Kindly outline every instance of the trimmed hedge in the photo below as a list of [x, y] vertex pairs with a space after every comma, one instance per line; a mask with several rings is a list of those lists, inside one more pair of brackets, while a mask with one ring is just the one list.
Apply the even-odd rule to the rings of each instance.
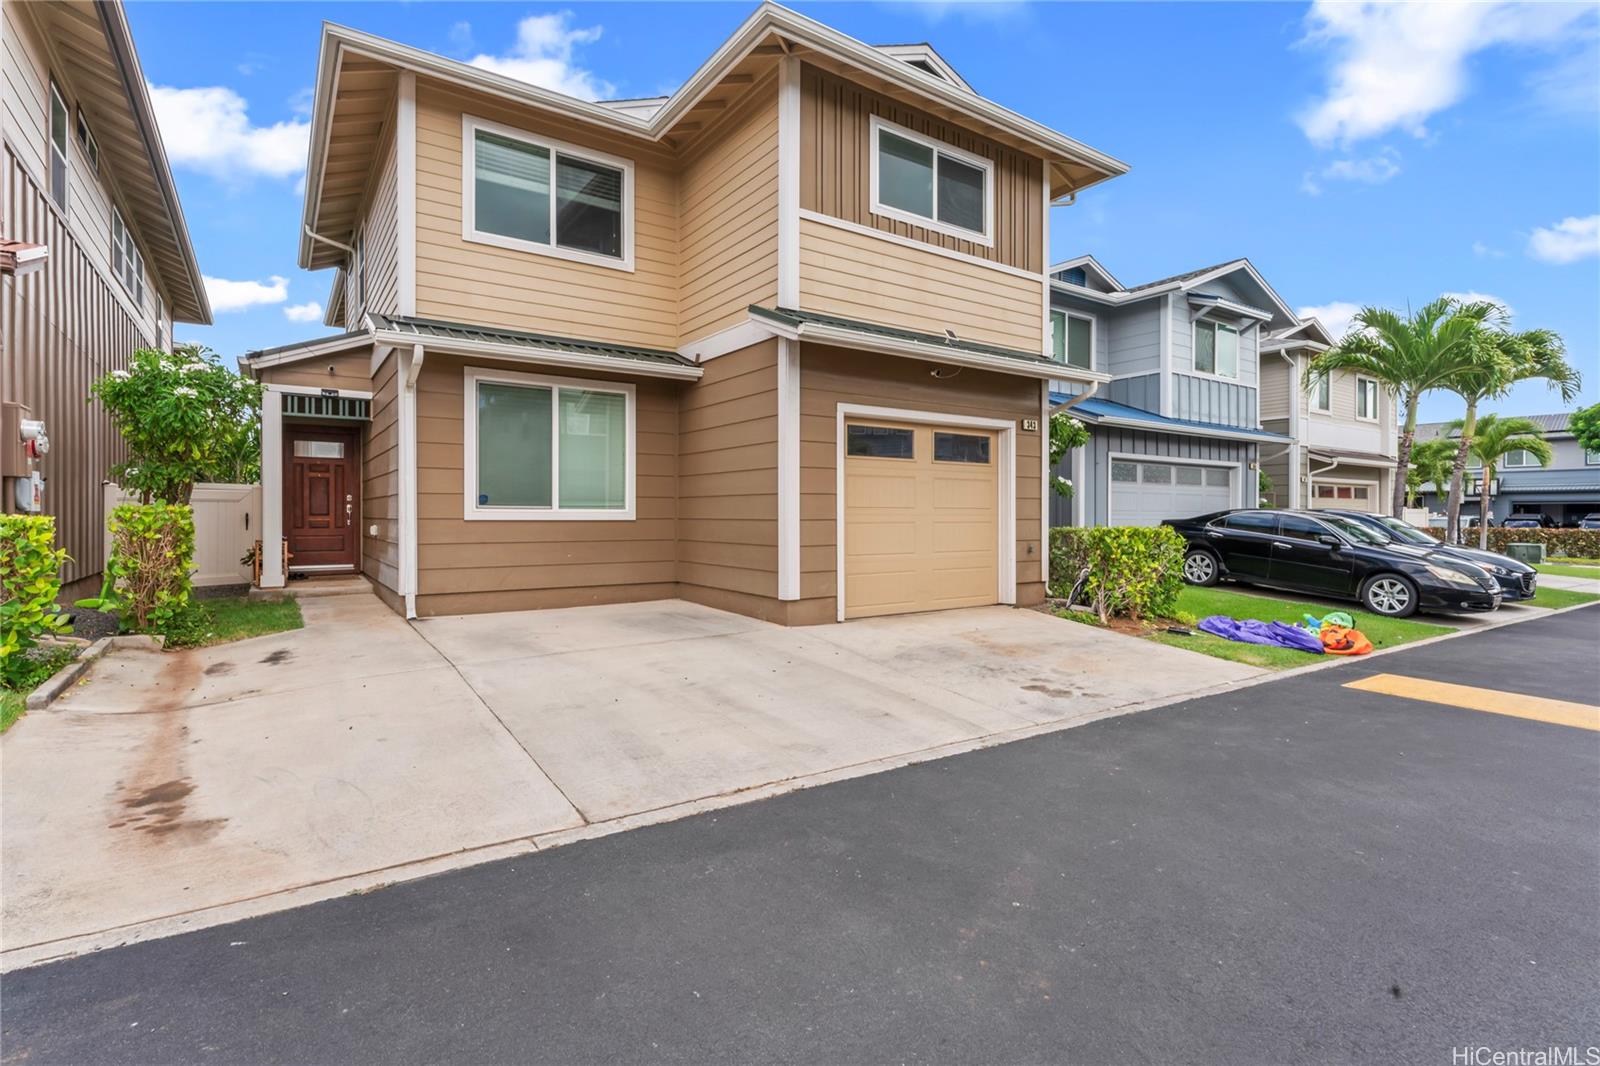
[[1170, 527], [1057, 527], [1050, 530], [1050, 594], [1060, 597], [1068, 596], [1082, 571], [1089, 569], [1083, 595], [1103, 623], [1113, 616], [1126, 616], [1137, 620], [1145, 616], [1170, 617], [1177, 611], [1177, 600], [1182, 587], [1182, 568], [1186, 541]]
[[[1543, 543], [1546, 547], [1547, 555], [1580, 558], [1600, 558], [1600, 530], [1585, 530], [1565, 528], [1507, 528], [1491, 526], [1488, 531], [1488, 550], [1504, 554], [1510, 543]], [[1480, 540], [1477, 528], [1463, 530], [1464, 545], [1476, 549]], [[1424, 531], [1443, 541], [1445, 530], [1438, 528], [1430, 528]]]
[[192, 509], [185, 504], [123, 504], [114, 509], [107, 524], [113, 543], [101, 598], [77, 601], [79, 606], [118, 613], [120, 628], [140, 632], [164, 632], [185, 614], [189, 601], [195, 539]]
[[35, 666], [29, 655], [40, 637], [67, 631], [71, 627], [55, 601], [60, 589], [59, 571], [67, 559], [67, 551], [55, 547], [55, 520], [53, 516], [0, 514], [0, 685], [19, 690], [29, 683]]

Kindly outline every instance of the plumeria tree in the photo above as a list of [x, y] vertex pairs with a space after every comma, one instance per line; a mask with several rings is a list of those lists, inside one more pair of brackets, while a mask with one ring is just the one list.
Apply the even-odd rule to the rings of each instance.
[[[1059, 411], [1052, 415], [1049, 422], [1050, 466], [1053, 472], [1069, 450], [1083, 446], [1089, 439], [1089, 431], [1081, 421], [1065, 411]], [[1063, 497], [1070, 497], [1074, 490], [1073, 482], [1055, 473], [1052, 482], [1055, 493]]]
[[115, 370], [93, 383], [90, 398], [104, 404], [128, 448], [128, 459], [113, 466], [107, 476], [145, 501], [188, 504], [195, 482], [224, 479], [253, 482], [258, 475], [258, 460], [249, 460], [252, 448], [258, 453], [261, 385], [224, 367], [214, 353], [200, 346], [180, 345], [172, 353], [146, 348], [134, 351], [127, 370]]

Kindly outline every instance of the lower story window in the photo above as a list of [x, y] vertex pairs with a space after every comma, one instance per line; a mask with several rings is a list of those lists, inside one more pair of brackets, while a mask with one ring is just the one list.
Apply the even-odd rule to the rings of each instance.
[[634, 517], [634, 386], [468, 370], [467, 383], [467, 517], [513, 519], [610, 519]]

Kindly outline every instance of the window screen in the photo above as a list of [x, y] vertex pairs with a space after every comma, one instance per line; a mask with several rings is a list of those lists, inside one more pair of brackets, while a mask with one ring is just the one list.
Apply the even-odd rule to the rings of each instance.
[[559, 391], [560, 414], [559, 465], [560, 505], [565, 508], [596, 509], [623, 509], [626, 505], [626, 398], [623, 394], [568, 388]]
[[556, 211], [557, 242], [560, 246], [615, 257], [622, 256], [622, 200], [623, 174], [621, 170], [560, 154], [557, 160]]
[[552, 389], [481, 382], [478, 386], [477, 438], [478, 460], [478, 505], [484, 507], [550, 507], [552, 500]]

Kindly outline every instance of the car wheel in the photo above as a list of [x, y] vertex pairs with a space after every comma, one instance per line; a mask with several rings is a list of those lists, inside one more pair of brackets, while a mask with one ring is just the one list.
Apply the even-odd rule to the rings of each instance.
[[1186, 554], [1183, 565], [1183, 578], [1189, 584], [1199, 586], [1211, 586], [1216, 584], [1220, 578], [1220, 565], [1216, 556], [1211, 552], [1201, 549], [1195, 549]]
[[1389, 617], [1402, 618], [1416, 613], [1419, 598], [1416, 585], [1405, 577], [1395, 574], [1380, 574], [1368, 580], [1361, 590], [1361, 602], [1374, 613]]

